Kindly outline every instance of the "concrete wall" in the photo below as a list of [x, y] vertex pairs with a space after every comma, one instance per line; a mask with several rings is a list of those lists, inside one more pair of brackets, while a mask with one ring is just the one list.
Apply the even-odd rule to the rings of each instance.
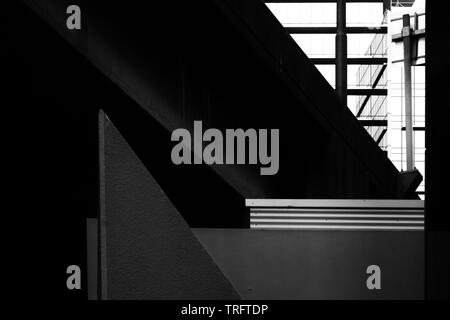
[[[219, 229], [193, 229], [196, 235], [244, 299], [423, 299], [425, 279], [424, 268], [424, 232], [347, 231], [323, 231]], [[381, 290], [368, 290], [366, 284], [367, 277], [366, 270], [369, 265], [378, 265], [381, 269]]]
[[191, 231], [189, 227], [153, 178], [148, 172], [108, 118], [101, 111], [99, 120], [100, 184], [100, 224], [99, 228], [101, 299], [238, 299], [239, 296]]

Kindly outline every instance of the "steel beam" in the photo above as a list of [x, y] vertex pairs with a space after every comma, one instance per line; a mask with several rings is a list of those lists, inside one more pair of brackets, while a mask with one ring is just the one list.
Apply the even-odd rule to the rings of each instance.
[[379, 137], [377, 138], [376, 143], [379, 145], [387, 132], [387, 129], [383, 129]]
[[388, 124], [387, 120], [359, 120], [359, 123], [363, 126], [379, 126], [379, 127], [383, 126], [387, 126]]
[[[376, 65], [387, 64], [387, 58], [348, 58], [347, 61], [347, 65]], [[311, 58], [310, 60], [315, 64], [330, 65], [337, 63], [335, 58]]]
[[[340, 0], [264, 0], [265, 3], [335, 3]], [[382, 3], [387, 0], [348, 0], [345, 2], [350, 3]]]
[[336, 45], [336, 91], [341, 103], [345, 105], [347, 104], [347, 46], [346, 23], [346, 0], [337, 0], [337, 22]]
[[386, 96], [387, 94], [387, 89], [372, 89], [368, 88], [370, 89], [347, 89], [347, 94], [350, 95], [364, 96], [369, 95], [377, 95]]
[[[375, 89], [378, 84], [378, 83], [387, 67], [387, 66], [388, 65], [384, 64], [381, 69], [377, 77], [372, 85], [372, 89]], [[372, 95], [371, 93], [369, 96], [368, 94], [360, 107], [359, 111], [358, 109], [357, 117], [359, 117], [363, 111], [369, 100]]]
[[[265, 3], [335, 3], [338, 1], [336, 0], [264, 0]], [[390, 9], [391, 6], [399, 6], [395, 4], [395, 3], [391, 5], [391, 0], [347, 0], [347, 3], [383, 3], [383, 10]], [[400, 1], [403, 6], [407, 6], [408, 7], [412, 6], [415, 0], [402, 0], [404, 1]]]
[[[337, 32], [337, 27], [284, 27], [290, 34], [333, 34]], [[359, 34], [387, 34], [387, 27], [346, 27], [345, 29], [346, 33]]]

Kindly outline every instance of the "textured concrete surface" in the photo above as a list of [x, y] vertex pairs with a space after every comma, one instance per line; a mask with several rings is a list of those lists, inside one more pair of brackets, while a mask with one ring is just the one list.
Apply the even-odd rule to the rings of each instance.
[[[339, 231], [255, 230], [243, 229], [192, 229], [244, 299], [424, 299], [424, 232]], [[366, 270], [369, 265], [378, 265], [381, 270], [381, 290], [368, 290], [366, 286], [367, 275]]]
[[100, 111], [100, 231], [102, 299], [238, 299], [239, 296], [191, 231], [181, 216], [111, 122]]

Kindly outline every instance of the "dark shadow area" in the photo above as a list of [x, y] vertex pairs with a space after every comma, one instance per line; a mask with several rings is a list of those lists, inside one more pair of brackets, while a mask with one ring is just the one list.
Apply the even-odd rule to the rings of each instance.
[[426, 32], [426, 168], [427, 182], [425, 204], [426, 213], [425, 217], [426, 231], [426, 249], [427, 299], [450, 299], [450, 252], [449, 248], [450, 238], [450, 217], [448, 207], [448, 201], [450, 174], [448, 168], [448, 147], [450, 139], [450, 134], [448, 128], [448, 119], [450, 119], [450, 105], [449, 82], [450, 66], [448, 34], [448, 21], [449, 3], [427, 0], [426, 5], [426, 15], [427, 19]]

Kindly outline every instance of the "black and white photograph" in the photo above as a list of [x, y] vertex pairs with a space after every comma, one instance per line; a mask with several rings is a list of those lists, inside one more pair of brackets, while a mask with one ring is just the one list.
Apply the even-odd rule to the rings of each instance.
[[134, 300], [160, 300], [166, 311], [157, 318], [234, 319], [277, 317], [285, 302], [294, 317], [300, 316], [303, 301], [391, 300], [400, 301], [448, 300], [450, 292], [450, 164], [448, 159], [450, 108], [450, 12], [447, 1], [427, 0], [109, 0], [15, 0], [2, 4], [1, 46], [4, 111], [18, 113], [3, 119], [12, 127], [4, 137], [18, 150], [18, 169], [6, 168], [19, 186], [13, 214], [19, 221], [4, 228], [16, 231], [12, 243], [24, 240], [20, 250], [13, 249], [25, 262], [20, 264], [32, 274], [18, 276], [30, 285], [20, 287], [34, 300], [63, 301]]

